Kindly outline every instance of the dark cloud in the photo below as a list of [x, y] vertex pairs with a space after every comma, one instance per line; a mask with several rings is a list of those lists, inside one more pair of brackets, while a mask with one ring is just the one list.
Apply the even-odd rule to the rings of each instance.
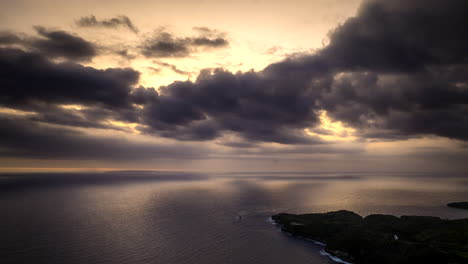
[[[467, 51], [468, 41], [464, 29], [468, 26], [466, 0], [434, 1], [392, 1], [374, 0], [364, 2], [356, 16], [347, 20], [330, 33], [330, 44], [312, 55], [297, 54], [257, 72], [232, 73], [222, 69], [202, 71], [195, 81], [175, 82], [159, 89], [136, 87], [139, 73], [131, 69], [114, 69], [100, 70], [71, 63], [52, 63], [39, 51], [23, 51], [11, 48], [0, 49], [0, 105], [17, 109], [31, 109], [37, 113], [33, 120], [41, 122], [99, 128], [108, 119], [139, 123], [137, 129], [144, 133], [181, 140], [211, 140], [231, 133], [245, 146], [262, 142], [273, 142], [285, 144], [321, 144], [319, 139], [306, 134], [305, 128], [316, 128], [320, 124], [319, 113], [325, 109], [330, 117], [356, 129], [361, 139], [401, 139], [432, 135], [468, 140], [468, 55]], [[159, 32], [142, 46], [142, 53], [148, 57], [185, 57], [201, 47], [218, 47], [212, 43], [219, 37], [207, 28], [197, 28], [200, 37], [178, 38], [167, 32]], [[40, 107], [44, 104], [78, 104], [87, 106], [86, 111], [58, 111], [55, 115]], [[4, 34], [4, 43], [17, 41], [10, 35]], [[313, 130], [324, 135], [330, 131]], [[161, 63], [161, 67], [172, 67]]]
[[[344, 121], [353, 126], [359, 128], [363, 137], [392, 138], [399, 139], [419, 135], [436, 135], [467, 140], [468, 123], [467, 116], [468, 91], [460, 88], [457, 84], [466, 83], [466, 75], [455, 76], [447, 73], [454, 70], [449, 67], [444, 67], [438, 70], [433, 68], [429, 71], [421, 71], [417, 73], [394, 74], [353, 72], [340, 77], [332, 85], [330, 91], [324, 94], [322, 101], [323, 105], [335, 119]], [[468, 68], [464, 67], [463, 71], [467, 73]]]
[[162, 93], [153, 101], [145, 106], [141, 122], [149, 127], [146, 132], [150, 131], [157, 134], [182, 139], [195, 139], [206, 140], [216, 138], [224, 131], [231, 131], [253, 141], [262, 141], [284, 143], [314, 143], [311, 137], [307, 136], [303, 129], [317, 124], [318, 119], [314, 110], [314, 103], [311, 99], [311, 93], [313, 85], [308, 89], [302, 89], [303, 83], [290, 84], [289, 89], [283, 89], [280, 78], [266, 77], [254, 72], [233, 74], [223, 70], [219, 69], [213, 72], [205, 71], [200, 74], [195, 82], [177, 82], [160, 89]]
[[47, 56], [52, 57], [67, 58], [75, 60], [88, 60], [97, 55], [97, 51], [93, 44], [75, 35], [70, 34], [64, 31], [56, 30], [49, 30], [42, 27], [35, 27], [36, 31], [41, 37], [31, 41], [31, 46], [39, 50], [43, 54]]
[[43, 27], [38, 26], [34, 27], [39, 37], [34, 36], [22, 35], [11, 32], [0, 32], [0, 45], [7, 47], [20, 47], [24, 49], [31, 50], [41, 54], [43, 56], [50, 58], [58, 58], [76, 61], [88, 61], [97, 55], [97, 49], [93, 44], [78, 36], [64, 31], [47, 29]]
[[[165, 58], [171, 57], [175, 58], [180, 57], [186, 57], [195, 52], [198, 52], [200, 48], [220, 48], [227, 47], [230, 43], [224, 38], [224, 34], [218, 33], [207, 28], [197, 37], [176, 37], [171, 33], [163, 31], [158, 31], [150, 38], [143, 42], [141, 49], [144, 56], [154, 58]], [[209, 33], [204, 32], [208, 30]]]
[[4, 45], [17, 44], [22, 42], [22, 39], [16, 34], [12, 32], [7, 31], [4, 31], [0, 32], [0, 45]]
[[10, 105], [25, 103], [32, 101], [43, 101], [51, 103], [70, 104], [102, 104], [110, 106], [122, 107], [127, 105], [127, 96], [133, 85], [137, 84], [139, 77], [139, 73], [129, 68], [111, 68], [103, 70], [96, 69], [69, 62], [63, 63], [54, 63], [49, 61], [39, 54], [27, 52], [16, 49], [0, 49], [0, 67], [1, 81], [0, 90], [1, 90], [0, 103]]
[[123, 49], [115, 51], [116, 54], [128, 60], [132, 60], [136, 58], [137, 56], [137, 55], [132, 53], [132, 52], [127, 49]]
[[229, 139], [225, 139], [220, 142], [217, 142], [217, 144], [234, 148], [253, 148], [259, 146], [251, 141], [235, 139], [233, 140]]
[[[267, 67], [264, 71], [234, 74], [219, 70], [211, 73], [201, 73], [195, 82], [176, 82], [163, 89], [164, 106], [153, 107], [142, 119], [157, 132], [168, 129], [176, 134], [183, 127], [186, 131], [192, 124], [209, 123], [211, 128], [238, 133], [249, 140], [285, 143], [301, 143], [310, 142], [310, 137], [303, 135], [302, 129], [318, 125], [317, 111], [325, 108], [333, 118], [358, 129], [360, 135], [365, 138], [404, 138], [425, 135], [435, 135], [466, 140], [468, 133], [468, 91], [467, 87], [468, 55], [467, 51], [468, 41], [464, 29], [468, 26], [466, 2], [461, 0], [441, 1], [378, 1], [364, 1], [356, 17], [350, 18], [330, 33], [330, 45], [312, 55], [297, 55]], [[214, 137], [220, 134], [206, 133]], [[164, 118], [156, 113], [163, 113]]]
[[229, 45], [229, 43], [227, 39], [226, 38], [226, 33], [218, 30], [206, 27], [193, 27], [192, 29], [197, 32], [198, 32], [198, 37], [196, 37], [192, 38], [192, 44], [195, 46], [201, 46], [215, 48], [225, 47]]
[[[54, 63], [37, 53], [26, 52], [18, 49], [0, 48], [0, 106], [37, 113], [30, 120], [52, 123], [85, 127], [108, 128], [113, 126], [102, 123], [108, 120], [119, 120], [131, 122], [137, 122], [136, 110], [132, 107], [130, 93], [139, 80], [139, 73], [129, 68], [111, 68], [104, 70], [100, 70], [69, 62], [63, 63]], [[60, 106], [72, 104], [84, 106], [82, 110], [67, 109]]]
[[222, 38], [218, 38], [210, 39], [206, 37], [197, 37], [199, 38], [194, 38], [192, 41], [192, 45], [197, 46], [211, 47], [214, 48], [227, 46], [229, 43], [226, 39]]
[[176, 158], [180, 159], [187, 158], [196, 159], [208, 154], [206, 150], [183, 144], [173, 144], [169, 145], [150, 143], [146, 142], [138, 143], [128, 141], [124, 138], [104, 136], [99, 136], [91, 135], [71, 129], [49, 126], [3, 115], [0, 115], [0, 144], [2, 147], [0, 150], [0, 156], [7, 157], [17, 156], [27, 158], [51, 159], [66, 160], [136, 160], [158, 158]]
[[216, 123], [208, 120], [194, 121], [190, 122], [188, 125], [182, 126], [173, 125], [169, 125], [162, 123], [158, 120], [149, 120], [150, 123], [148, 123], [151, 127], [147, 127], [141, 128], [141, 132], [149, 134], [156, 134], [161, 137], [172, 138], [179, 140], [186, 141], [202, 141], [211, 140], [220, 136], [222, 130], [218, 127]]
[[[187, 75], [189, 76], [193, 73], [186, 71], [180, 70], [176, 65], [160, 61], [154, 61], [152, 62], [160, 66], [171, 69], [174, 72], [181, 75]], [[156, 72], [158, 72], [157, 70]], [[153, 69], [154, 71], [154, 68]]]
[[361, 7], [357, 16], [348, 20], [330, 34], [330, 44], [315, 57], [326, 62], [335, 74], [333, 83], [322, 96], [322, 105], [334, 117], [360, 129], [363, 137], [398, 138], [422, 135], [435, 135], [466, 140], [468, 132], [467, 108], [468, 100], [467, 78], [468, 68], [468, 37], [464, 32], [468, 22], [467, 2], [462, 0], [440, 1], [396, 1], [367, 1]]
[[186, 39], [180, 38], [175, 38], [172, 34], [165, 32], [161, 32], [149, 39], [143, 44], [142, 51], [143, 55], [147, 57], [187, 57], [190, 53], [190, 48], [187, 43]]
[[457, 0], [449, 1], [376, 1], [364, 1], [356, 17], [350, 18], [330, 33], [330, 45], [312, 55], [297, 55], [280, 62], [268, 66], [261, 74], [269, 76], [283, 76], [285, 89], [295, 82], [303, 82], [303, 89], [307, 89], [308, 83], [318, 83], [310, 97], [316, 104], [315, 109], [324, 109], [336, 120], [342, 121], [353, 127], [358, 128], [358, 133], [364, 138], [375, 138], [398, 139], [427, 135], [435, 135], [465, 140], [468, 133], [467, 111], [468, 97], [467, 80], [468, 66], [467, 39], [464, 29], [468, 24], [466, 2]]
[[331, 32], [330, 43], [321, 53], [328, 61], [336, 67], [344, 68], [348, 70], [359, 70], [368, 69], [374, 71], [401, 71], [417, 70], [428, 65], [440, 65], [458, 63], [467, 63], [468, 52], [466, 48], [468, 37], [464, 32], [468, 22], [466, 1], [460, 0], [452, 0], [446, 1], [430, 0], [426, 1], [418, 0], [407, 1], [401, 0], [386, 1], [382, 0], [373, 0], [363, 2], [356, 17], [351, 18]]
[[93, 15], [89, 15], [91, 16], [82, 17], [77, 21], [76, 22], [77, 25], [83, 27], [103, 27], [110, 28], [125, 27], [131, 31], [135, 33], [139, 32], [137, 28], [127, 16], [122, 15], [112, 18], [100, 20], [97, 20], [95, 16]]
[[153, 103], [157, 101], [159, 95], [155, 88], [146, 88], [142, 86], [139, 87], [135, 88], [131, 91], [130, 96], [130, 101], [133, 103], [141, 105], [145, 105]]

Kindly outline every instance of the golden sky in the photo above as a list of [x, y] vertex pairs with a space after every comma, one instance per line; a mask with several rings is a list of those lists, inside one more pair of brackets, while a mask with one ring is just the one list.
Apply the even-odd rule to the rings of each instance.
[[[139, 39], [163, 28], [177, 36], [195, 36], [194, 27], [208, 27], [224, 32], [231, 45], [227, 49], [197, 53], [189, 58], [164, 60], [186, 71], [193, 72], [195, 76], [198, 71], [205, 68], [223, 67], [233, 71], [246, 71], [252, 69], [260, 70], [269, 64], [280, 60], [289, 54], [299, 52], [309, 52], [322, 47], [327, 38], [327, 33], [339, 23], [355, 14], [359, 1], [353, 0], [278, 1], [217, 1], [211, 0], [158, 1], [148, 0], [126, 1], [98, 1], [25, 0], [3, 2], [0, 14], [1, 28], [23, 32], [33, 32], [32, 25], [37, 25], [73, 31], [102, 45], [137, 45]], [[151, 60], [140, 58], [131, 62], [126, 62], [112, 56], [104, 56], [94, 59], [90, 65], [101, 68], [123, 65], [134, 67], [142, 72], [142, 84], [157, 87], [164, 84], [168, 84], [175, 80], [185, 80], [188, 76], [182, 76], [167, 70], [162, 75], [154, 76], [147, 68], [155, 65]], [[81, 17], [93, 15], [98, 19], [114, 17], [120, 13], [130, 17], [139, 30], [137, 35], [126, 31], [100, 30], [76, 27], [75, 21]]]

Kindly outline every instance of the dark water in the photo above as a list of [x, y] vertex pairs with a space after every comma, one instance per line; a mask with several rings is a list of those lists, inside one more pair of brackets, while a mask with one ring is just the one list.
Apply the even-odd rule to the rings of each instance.
[[433, 215], [445, 218], [468, 218], [468, 211], [445, 207], [446, 202], [468, 200], [468, 176], [428, 175], [326, 174], [250, 174], [246, 173], [201, 175], [178, 173], [120, 172], [99, 174], [34, 174], [0, 175], [0, 263], [62, 263], [135, 263], [332, 263], [328, 258], [319, 254], [321, 246], [292, 238], [279, 231], [268, 219], [273, 214], [280, 212], [304, 213], [348, 209], [363, 215], [378, 213], [401, 215]]

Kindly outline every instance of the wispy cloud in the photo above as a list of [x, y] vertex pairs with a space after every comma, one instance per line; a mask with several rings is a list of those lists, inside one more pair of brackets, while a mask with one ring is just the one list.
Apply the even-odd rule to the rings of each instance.
[[82, 17], [78, 20], [76, 22], [77, 25], [81, 27], [98, 27], [113, 28], [124, 27], [135, 33], [139, 32], [138, 28], [133, 24], [129, 17], [128, 17], [124, 15], [119, 15], [119, 16], [107, 19], [98, 20], [94, 15], [90, 15], [88, 16]]

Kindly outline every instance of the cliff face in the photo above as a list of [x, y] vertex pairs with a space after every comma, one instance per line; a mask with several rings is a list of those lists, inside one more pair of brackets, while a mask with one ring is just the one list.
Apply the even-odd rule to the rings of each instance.
[[370, 215], [364, 218], [352, 212], [343, 210], [334, 212], [296, 215], [283, 213], [275, 215], [272, 218], [275, 222], [282, 225], [282, 230], [291, 234], [318, 241], [326, 244], [325, 251], [344, 260], [360, 264], [373, 264], [377, 263], [386, 264], [445, 263], [468, 263], [468, 219], [452, 220], [444, 220], [437, 217], [417, 216], [406, 216], [398, 217], [390, 215]]

